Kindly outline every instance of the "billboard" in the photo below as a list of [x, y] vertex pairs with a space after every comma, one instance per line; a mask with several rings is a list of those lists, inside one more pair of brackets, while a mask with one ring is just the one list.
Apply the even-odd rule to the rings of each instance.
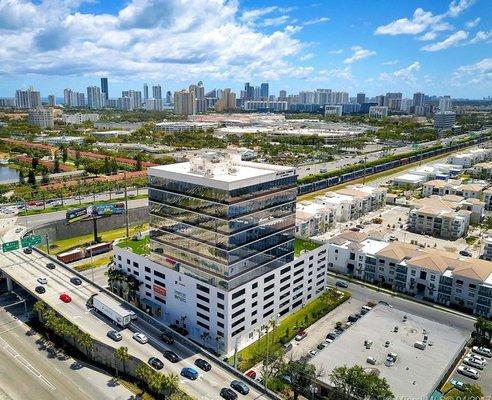
[[66, 219], [67, 223], [71, 223], [82, 219], [86, 217], [87, 215], [87, 207], [82, 207], [84, 208], [80, 208], [69, 210], [67, 210], [66, 215]]
[[115, 203], [111, 204], [97, 204], [86, 207], [69, 210], [66, 213], [66, 222], [70, 223], [91, 218], [92, 217], [105, 217], [110, 216], [114, 214], [123, 214], [125, 211], [125, 207], [124, 203]]

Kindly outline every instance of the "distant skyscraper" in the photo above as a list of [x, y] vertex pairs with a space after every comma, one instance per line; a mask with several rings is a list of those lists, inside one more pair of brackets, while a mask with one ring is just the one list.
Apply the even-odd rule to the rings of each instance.
[[336, 92], [332, 91], [330, 94], [330, 104], [344, 104], [349, 103], [349, 96], [347, 92]]
[[384, 106], [385, 102], [385, 96], [383, 95], [379, 95], [375, 97], [375, 101], [378, 105], [379, 106]]
[[107, 101], [109, 97], [108, 84], [108, 78], [104, 77], [105, 78], [101, 78], [101, 93], [105, 102]]
[[[131, 90], [127, 90], [122, 92], [122, 98], [129, 98], [130, 102], [129, 107], [125, 108], [126, 109], [132, 110], [133, 109], [137, 109], [141, 108], [142, 104], [142, 95], [140, 91]], [[126, 107], [126, 102], [125, 105]]]
[[280, 90], [279, 93], [278, 99], [280, 100], [284, 100], [284, 102], [287, 98], [287, 92], [284, 90]]
[[236, 93], [232, 92], [230, 88], [225, 88], [227, 89], [223, 89], [220, 98], [215, 104], [215, 110], [220, 112], [232, 110], [236, 108]]
[[34, 90], [33, 86], [26, 89], [21, 89], [16, 91], [15, 103], [17, 108], [28, 109], [32, 109], [41, 107], [42, 103], [41, 102], [41, 96], [39, 91]]
[[100, 88], [96, 86], [90, 86], [88, 87], [87, 88], [87, 104], [89, 108], [94, 109], [98, 109], [102, 108], [102, 99], [103, 99]]
[[149, 91], [147, 83], [144, 83], [143, 88], [144, 96], [144, 100], [148, 100], [149, 98]]
[[245, 85], [244, 89], [246, 93], [246, 98], [245, 96], [244, 100], [253, 100], [254, 98], [254, 87], [249, 84], [251, 83], [247, 82]]
[[329, 104], [330, 101], [331, 89], [317, 89], [315, 93], [315, 96], [314, 103], [321, 105], [324, 105]]
[[52, 107], [56, 106], [56, 99], [55, 95], [49, 95], [48, 98], [48, 105]]
[[68, 88], [64, 90], [64, 100], [63, 104], [68, 107], [84, 107], [85, 105], [85, 95], [84, 93], [76, 92], [71, 89]]
[[166, 94], [166, 102], [167, 104], [171, 104], [172, 102], [172, 95], [171, 91], [167, 91]]
[[193, 91], [185, 90], [174, 92], [174, 113], [178, 115], [191, 115], [195, 114], [195, 95]]
[[452, 111], [452, 100], [450, 96], [443, 96], [443, 97], [439, 99], [439, 111], [442, 112], [448, 111]]
[[362, 104], [366, 102], [366, 97], [365, 93], [357, 93], [357, 96], [356, 101], [358, 104]]
[[424, 93], [418, 92], [413, 94], [413, 105], [416, 107], [420, 106], [424, 106], [424, 101], [425, 97]]
[[402, 93], [398, 92], [394, 93], [386, 93], [385, 100], [385, 104], [383, 104], [389, 108], [387, 109], [394, 110], [400, 110], [401, 108]]
[[269, 84], [267, 83], [261, 83], [260, 88], [260, 97], [263, 99], [267, 99], [269, 95]]
[[162, 99], [162, 90], [160, 85], [155, 85], [153, 86], [152, 87], [152, 94], [154, 99]]

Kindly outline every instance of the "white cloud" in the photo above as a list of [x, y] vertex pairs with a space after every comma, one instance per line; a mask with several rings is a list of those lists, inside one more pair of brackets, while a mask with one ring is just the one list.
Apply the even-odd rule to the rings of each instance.
[[376, 29], [375, 34], [380, 35], [389, 35], [412, 34], [412, 35], [419, 34], [423, 32], [434, 24], [438, 25], [442, 21], [442, 16], [434, 15], [430, 12], [426, 12], [421, 8], [417, 8], [414, 12], [412, 19], [402, 18], [394, 21], [386, 25], [380, 26]]
[[272, 7], [267, 7], [255, 9], [248, 10], [244, 12], [243, 13], [240, 18], [242, 22], [250, 23], [265, 15], [267, 15], [277, 10], [279, 8], [276, 6], [270, 6]]
[[305, 21], [303, 24], [304, 25], [309, 26], [307, 25], [312, 25], [324, 23], [329, 21], [331, 20], [327, 17], [318, 17], [320, 18], [316, 18]]
[[486, 58], [476, 63], [469, 65], [462, 66], [457, 69], [457, 72], [466, 73], [492, 73], [492, 58]]
[[467, 21], [466, 23], [466, 27], [468, 28], [472, 28], [476, 27], [479, 23], [480, 21], [480, 17], [478, 17], [473, 20]]
[[420, 71], [421, 67], [420, 62], [416, 61], [405, 68], [403, 68], [395, 71], [391, 73], [384, 72], [379, 75], [379, 80], [384, 82], [388, 85], [392, 85], [396, 87], [403, 85], [414, 85], [417, 81], [416, 73]]
[[398, 64], [398, 60], [389, 60], [391, 61], [382, 62], [382, 65], [389, 66]]
[[339, 80], [340, 79], [348, 81], [353, 81], [353, 76], [349, 66], [344, 68], [340, 68], [324, 69], [319, 71], [318, 76], [313, 79], [315, 81], [326, 81], [334, 78]]
[[418, 40], [423, 41], [431, 41], [437, 38], [437, 33], [433, 31], [430, 31], [417, 38]]
[[314, 54], [313, 53], [310, 53], [306, 54], [300, 57], [301, 62], [302, 61], [305, 61], [313, 58], [314, 56]]
[[287, 23], [290, 17], [287, 15], [281, 15], [281, 16], [270, 18], [264, 19], [261, 24], [262, 26], [266, 27], [283, 25]]
[[492, 81], [492, 58], [485, 58], [473, 64], [467, 65], [462, 66], [455, 70], [453, 74], [452, 80], [453, 86], [482, 86], [486, 84], [490, 84]]
[[442, 41], [427, 45], [420, 48], [425, 51], [438, 51], [446, 49], [455, 46], [459, 44], [463, 41], [468, 38], [468, 32], [461, 30], [452, 34]]
[[376, 52], [365, 49], [359, 46], [355, 46], [350, 49], [353, 51], [353, 55], [347, 58], [343, 61], [346, 64], [350, 64], [368, 57], [376, 54]]
[[474, 44], [485, 41], [492, 37], [492, 31], [480, 31], [476, 33], [475, 37], [471, 40], [470, 40], [469, 44]]
[[111, 77], [123, 77], [130, 76], [134, 79], [167, 79], [177, 81], [187, 81], [197, 78], [237, 80], [254, 77], [267, 77], [273, 79], [290, 76], [304, 76], [309, 73], [311, 67], [297, 67], [291, 63], [292, 56], [297, 56], [306, 45], [293, 36], [302, 28], [291, 26], [268, 33], [261, 32], [247, 22], [274, 12], [286, 12], [280, 8], [238, 13], [238, 2], [221, 0], [130, 0], [116, 15], [104, 14], [95, 15], [82, 12], [72, 0], [44, 0], [40, 1], [0, 0], [0, 55], [2, 62], [0, 76], [7, 74], [12, 75], [38, 74], [62, 76], [97, 76], [104, 73]]
[[332, 50], [328, 51], [328, 54], [341, 54], [343, 51], [343, 49], [338, 49], [336, 50]]
[[449, 7], [448, 14], [453, 17], [456, 17], [472, 5], [475, 1], [476, 0], [454, 0], [450, 3]]

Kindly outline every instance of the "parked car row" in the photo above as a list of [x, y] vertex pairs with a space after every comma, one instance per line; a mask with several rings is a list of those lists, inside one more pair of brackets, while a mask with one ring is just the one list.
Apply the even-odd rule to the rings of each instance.
[[484, 370], [488, 363], [487, 358], [492, 358], [492, 351], [485, 347], [474, 346], [471, 352], [466, 355], [463, 360], [463, 364], [459, 366], [457, 370], [460, 374], [464, 375], [473, 379], [479, 379], [480, 375], [480, 371]]

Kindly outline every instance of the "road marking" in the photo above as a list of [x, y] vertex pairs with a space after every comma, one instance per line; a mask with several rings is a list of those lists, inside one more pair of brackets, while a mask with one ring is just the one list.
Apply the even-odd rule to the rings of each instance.
[[49, 380], [34, 367], [22, 356], [9, 344], [2, 338], [0, 338], [0, 341], [4, 343], [0, 346], [5, 350], [6, 350], [8, 354], [12, 356], [12, 358], [18, 362], [22, 365], [29, 371], [44, 383], [52, 390], [56, 390], [56, 386], [52, 384]]

